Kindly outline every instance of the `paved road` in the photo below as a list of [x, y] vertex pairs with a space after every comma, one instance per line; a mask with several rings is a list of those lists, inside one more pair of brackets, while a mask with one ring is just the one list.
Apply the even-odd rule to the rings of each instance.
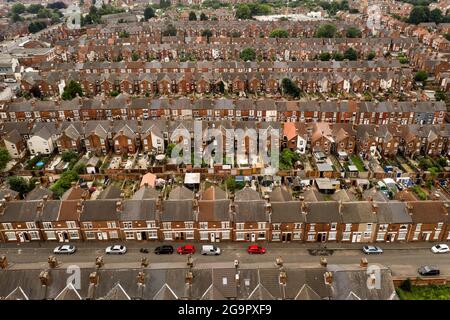
[[[424, 264], [431, 264], [440, 267], [442, 275], [450, 277], [450, 254], [435, 255], [430, 250], [431, 244], [424, 243], [418, 244], [383, 244], [384, 253], [380, 255], [367, 256], [362, 253], [360, 244], [327, 244], [328, 249], [335, 249], [327, 259], [329, 264], [358, 264], [361, 257], [366, 257], [370, 263], [376, 263], [384, 265], [390, 268], [394, 276], [408, 276], [413, 277], [417, 276], [417, 268]], [[194, 262], [196, 267], [232, 267], [234, 259], [238, 259], [242, 267], [266, 267], [274, 265], [276, 257], [282, 256], [286, 266], [292, 265], [308, 267], [319, 266], [319, 256], [312, 256], [307, 249], [319, 248], [318, 244], [266, 244], [267, 253], [263, 255], [248, 255], [245, 250], [247, 243], [219, 244], [223, 253], [219, 256], [202, 256], [198, 253], [194, 255]], [[78, 251], [73, 255], [59, 255], [58, 260], [64, 265], [76, 264], [87, 267], [93, 266], [96, 256], [103, 255], [106, 268], [122, 268], [139, 267], [141, 258], [145, 256], [149, 259], [152, 268], [185, 267], [187, 257], [176, 254], [170, 255], [155, 255], [152, 250], [161, 243], [144, 244], [149, 250], [150, 254], [143, 254], [138, 251], [143, 244], [135, 243], [126, 243], [129, 251], [124, 255], [104, 255], [104, 248], [111, 243], [100, 244], [96, 243], [77, 243]], [[45, 243], [41, 244], [33, 243], [31, 244], [0, 244], [0, 255], [6, 255], [11, 266], [15, 268], [46, 268], [48, 257], [57, 243]], [[175, 247], [180, 244], [171, 244]], [[197, 245], [198, 250], [201, 245]]]

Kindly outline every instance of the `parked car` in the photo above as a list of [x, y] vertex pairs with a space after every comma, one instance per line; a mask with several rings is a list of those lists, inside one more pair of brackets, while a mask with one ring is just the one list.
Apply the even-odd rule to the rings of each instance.
[[56, 247], [53, 251], [53, 253], [58, 254], [71, 254], [75, 253], [76, 249], [77, 248], [73, 245], [63, 245]]
[[195, 252], [195, 247], [192, 245], [184, 245], [186, 246], [181, 246], [177, 248], [177, 253], [180, 254], [194, 254]]
[[434, 246], [431, 249], [433, 253], [446, 253], [450, 252], [450, 249], [448, 245], [444, 244], [438, 244]]
[[114, 245], [106, 248], [105, 252], [107, 253], [105, 254], [125, 254], [127, 252], [127, 248], [125, 246], [121, 245]]
[[440, 271], [437, 267], [433, 266], [430, 266], [426, 265], [418, 268], [418, 273], [423, 276], [429, 276], [440, 275]]
[[15, 83], [18, 81], [16, 79], [10, 78], [6, 78], [4, 81], [4, 82], [9, 83]]
[[174, 250], [174, 248], [170, 245], [163, 245], [156, 248], [155, 247], [154, 253], [158, 255], [161, 254], [173, 254]]
[[250, 254], [264, 254], [266, 251], [267, 250], [263, 247], [258, 245], [251, 245], [247, 248], [247, 252]]
[[365, 247], [364, 245], [362, 249], [365, 254], [379, 254], [383, 253], [383, 251], [380, 247], [376, 246], [370, 246], [366, 245]]
[[202, 247], [201, 254], [204, 255], [220, 255], [221, 251], [222, 250], [218, 247], [213, 245], [203, 245]]

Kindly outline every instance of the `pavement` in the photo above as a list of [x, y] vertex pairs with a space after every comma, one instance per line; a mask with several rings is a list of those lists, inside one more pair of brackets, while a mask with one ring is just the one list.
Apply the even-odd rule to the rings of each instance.
[[[265, 255], [249, 255], [245, 250], [249, 243], [215, 243], [222, 249], [222, 254], [218, 256], [203, 256], [197, 253], [193, 255], [195, 268], [219, 268], [232, 267], [235, 259], [239, 260], [240, 268], [275, 267], [275, 259], [281, 256], [286, 267], [292, 266], [308, 268], [320, 266], [320, 255], [311, 255], [308, 249], [328, 249], [333, 251], [326, 258], [329, 264], [339, 264], [358, 265], [362, 257], [367, 258], [369, 264], [381, 264], [391, 269], [393, 276], [404, 277], [417, 277], [417, 267], [427, 264], [434, 265], [440, 268], [442, 276], [450, 278], [450, 254], [433, 254], [430, 249], [434, 243], [385, 243], [378, 245], [384, 249], [384, 253], [379, 255], [364, 255], [361, 250], [362, 244], [329, 243], [325, 244], [309, 243], [260, 243], [268, 249]], [[105, 263], [104, 268], [113, 268], [117, 269], [130, 268], [139, 268], [142, 257], [147, 257], [150, 263], [149, 268], [161, 269], [186, 267], [187, 257], [176, 254], [170, 255], [157, 255], [153, 253], [154, 248], [162, 244], [161, 242], [149, 242], [145, 243], [129, 242], [108, 242], [86, 242], [74, 243], [78, 251], [72, 255], [56, 255], [62, 269], [74, 264], [80, 267], [92, 268], [96, 257], [102, 255]], [[11, 269], [44, 269], [48, 267], [47, 260], [49, 256], [53, 254], [53, 249], [60, 244], [55, 242], [36, 242], [23, 244], [0, 244], [0, 255], [6, 255]], [[128, 250], [125, 255], [104, 255], [104, 249], [109, 245], [120, 243], [126, 245]], [[139, 253], [142, 246], [149, 250], [149, 254]], [[176, 247], [185, 243], [165, 243]], [[200, 250], [201, 243], [192, 242]]]

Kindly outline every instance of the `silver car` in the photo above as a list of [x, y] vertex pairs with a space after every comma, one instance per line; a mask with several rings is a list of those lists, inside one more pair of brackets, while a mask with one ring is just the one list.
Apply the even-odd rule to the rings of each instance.
[[365, 254], [379, 254], [383, 253], [383, 251], [380, 247], [367, 245], [365, 247], [364, 245], [362, 249]]
[[75, 253], [76, 249], [77, 248], [73, 245], [64, 245], [56, 247], [53, 251], [54, 254], [71, 254]]

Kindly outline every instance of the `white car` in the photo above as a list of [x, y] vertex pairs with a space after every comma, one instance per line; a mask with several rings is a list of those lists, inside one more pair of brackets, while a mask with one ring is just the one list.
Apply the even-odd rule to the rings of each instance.
[[125, 246], [121, 245], [114, 245], [106, 248], [105, 252], [107, 253], [105, 254], [125, 254], [127, 250]]
[[379, 254], [383, 253], [383, 251], [380, 247], [367, 245], [365, 247], [364, 245], [362, 249], [365, 254]]
[[77, 248], [73, 245], [64, 245], [56, 247], [53, 251], [54, 254], [71, 254], [75, 253], [76, 249]]
[[448, 245], [444, 244], [438, 244], [434, 246], [431, 249], [433, 253], [446, 253], [450, 252], [450, 249]]

